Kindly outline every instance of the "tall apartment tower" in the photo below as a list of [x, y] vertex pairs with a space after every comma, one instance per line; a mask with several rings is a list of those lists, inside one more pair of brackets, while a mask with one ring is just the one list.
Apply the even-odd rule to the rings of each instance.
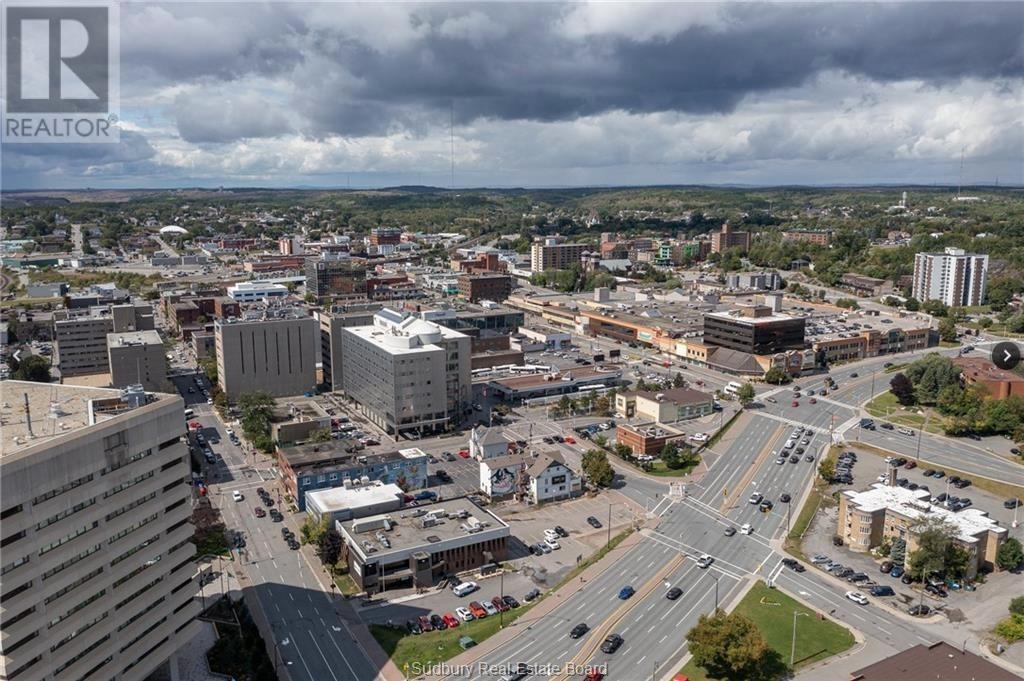
[[105, 680], [142, 681], [198, 632], [193, 532], [190, 520], [189, 452], [182, 439], [185, 429], [183, 400], [177, 395], [147, 394], [137, 387], [125, 391], [17, 381], [0, 382], [3, 403], [0, 448], [0, 544], [3, 548], [0, 587], [0, 678], [24, 681]]
[[472, 396], [470, 363], [471, 343], [469, 336], [440, 325], [384, 308], [374, 316], [372, 325], [344, 328], [343, 387], [347, 395], [356, 401], [367, 418], [390, 433], [413, 432], [420, 434], [438, 432], [457, 425]]
[[969, 306], [982, 304], [986, 294], [988, 270], [988, 255], [970, 254], [961, 249], [947, 247], [943, 253], [917, 253], [915, 259], [912, 287], [912, 296], [920, 301], [939, 300], [949, 306]]
[[587, 248], [585, 244], [577, 243], [564, 243], [561, 237], [546, 237], [535, 239], [531, 246], [531, 271], [535, 273], [542, 273], [548, 270], [568, 269], [575, 264], [580, 264], [580, 259], [583, 253]]
[[741, 231], [734, 231], [731, 225], [725, 222], [718, 233], [712, 233], [711, 238], [711, 252], [716, 253], [721, 253], [730, 248], [739, 248], [745, 251], [749, 250], [751, 236], [749, 232]]
[[275, 397], [295, 396], [313, 390], [316, 384], [316, 363], [320, 359], [318, 322], [301, 308], [268, 308], [260, 316], [238, 320], [230, 319], [216, 321], [214, 331], [219, 385], [231, 400], [242, 394], [258, 391], [266, 392]]

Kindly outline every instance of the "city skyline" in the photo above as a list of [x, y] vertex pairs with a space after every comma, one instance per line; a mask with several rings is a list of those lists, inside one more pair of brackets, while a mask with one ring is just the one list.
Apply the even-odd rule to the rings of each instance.
[[5, 144], [1, 176], [5, 189], [259, 186], [360, 188], [418, 184], [445, 187], [535, 187], [705, 184], [747, 186], [877, 184], [1021, 184], [1024, 125], [1021, 114], [1024, 6], [1010, 3], [854, 5], [626, 4], [455, 5], [239, 4], [125, 5], [121, 10], [121, 142], [117, 144]]

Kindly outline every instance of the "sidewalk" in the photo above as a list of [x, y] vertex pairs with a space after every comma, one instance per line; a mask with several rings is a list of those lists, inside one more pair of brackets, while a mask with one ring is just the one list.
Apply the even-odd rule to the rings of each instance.
[[[548, 594], [524, 616], [478, 645], [447, 661], [448, 665], [473, 665], [506, 644], [524, 629], [528, 630], [532, 627], [532, 623], [545, 617], [606, 570], [621, 561], [644, 537], [640, 533], [634, 532], [596, 563], [588, 567], [578, 578], [571, 580], [556, 591]], [[438, 681], [448, 677], [440, 676], [422, 676], [416, 678], [425, 681]], [[646, 525], [652, 527], [657, 525], [656, 520]], [[400, 675], [396, 679], [405, 678]]]

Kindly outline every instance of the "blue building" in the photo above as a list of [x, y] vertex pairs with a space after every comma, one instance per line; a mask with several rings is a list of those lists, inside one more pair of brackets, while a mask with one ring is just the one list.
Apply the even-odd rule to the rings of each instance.
[[427, 485], [427, 455], [416, 447], [381, 453], [367, 450], [358, 450], [352, 441], [342, 440], [323, 443], [309, 443], [292, 447], [279, 448], [278, 453], [279, 464], [285, 486], [290, 492], [300, 511], [305, 511], [306, 505], [305, 493], [312, 491], [343, 486], [357, 481], [361, 482], [376, 481], [395, 484], [407, 491], [422, 488]]

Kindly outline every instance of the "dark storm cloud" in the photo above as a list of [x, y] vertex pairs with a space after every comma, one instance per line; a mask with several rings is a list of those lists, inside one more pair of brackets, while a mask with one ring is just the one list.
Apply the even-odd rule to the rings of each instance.
[[1024, 34], [1024, 4], [979, 5], [910, 3], [893, 5], [725, 6], [723, 26], [693, 26], [667, 39], [635, 40], [625, 36], [601, 35], [580, 40], [567, 38], [552, 29], [562, 9], [555, 6], [528, 7], [532, 21], [519, 21], [501, 38], [480, 42], [429, 31], [402, 50], [378, 51], [371, 40], [340, 40], [318, 55], [327, 58], [307, 72], [324, 86], [299, 93], [296, 104], [312, 121], [318, 133], [364, 134], [369, 131], [384, 132], [392, 125], [413, 126], [424, 110], [442, 113], [454, 99], [458, 121], [465, 123], [480, 117], [504, 119], [565, 120], [620, 109], [636, 113], [675, 111], [700, 114], [732, 111], [746, 95], [798, 86], [824, 70], [836, 69], [880, 81], [921, 79], [938, 85], [971, 76], [985, 79], [1021, 77]]

